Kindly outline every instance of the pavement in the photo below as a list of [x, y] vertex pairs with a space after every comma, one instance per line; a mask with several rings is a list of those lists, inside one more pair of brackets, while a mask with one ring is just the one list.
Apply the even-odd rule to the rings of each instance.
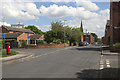
[[[55, 48], [39, 49], [15, 49], [15, 51], [19, 51], [27, 53], [32, 53], [33, 55], [32, 57], [25, 60], [19, 62], [15, 62], [8, 64], [3, 64], [2, 70], [3, 78], [77, 78], [82, 80], [90, 78], [97, 78], [95, 79], [102, 78], [110, 78], [117, 77], [118, 69], [118, 56], [116, 55], [101, 55], [101, 47], [99, 46], [95, 46], [91, 45], [93, 46], [75, 47]], [[110, 75], [108, 74], [111, 73]]]
[[26, 52], [16, 51], [20, 53], [19, 54], [7, 57], [0, 58], [0, 59], [2, 62], [2, 64], [7, 64], [18, 61], [27, 59], [28, 58], [32, 57], [32, 54], [30, 52], [29, 54]]

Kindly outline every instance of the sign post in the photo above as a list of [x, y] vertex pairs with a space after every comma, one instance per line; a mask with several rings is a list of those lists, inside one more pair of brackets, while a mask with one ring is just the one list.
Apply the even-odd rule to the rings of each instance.
[[[27, 36], [27, 38], [30, 39], [30, 36]], [[29, 47], [29, 40], [28, 41], [28, 49]]]
[[4, 50], [5, 48], [5, 41], [6, 33], [3, 33], [2, 35], [4, 43]]

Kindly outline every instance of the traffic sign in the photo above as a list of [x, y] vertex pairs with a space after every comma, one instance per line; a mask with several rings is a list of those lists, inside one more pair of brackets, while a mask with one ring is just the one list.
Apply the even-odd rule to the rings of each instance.
[[44, 39], [44, 37], [41, 37], [41, 39]]
[[30, 39], [30, 36], [27, 36], [28, 39]]
[[6, 37], [6, 34], [4, 33], [3, 32], [2, 37]]

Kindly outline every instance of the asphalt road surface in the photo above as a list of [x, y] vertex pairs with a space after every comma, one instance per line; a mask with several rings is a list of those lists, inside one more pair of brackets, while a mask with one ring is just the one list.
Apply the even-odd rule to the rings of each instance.
[[34, 54], [35, 55], [31, 58], [27, 60], [20, 62], [16, 62], [8, 64], [4, 64], [3, 67], [2, 71], [3, 75], [3, 78], [82, 78], [99, 78], [100, 76], [100, 65], [99, 65], [101, 58], [101, 51], [100, 46], [87, 46], [85, 47], [76, 47], [56, 48], [38, 49], [19, 49], [16, 51], [20, 51]]

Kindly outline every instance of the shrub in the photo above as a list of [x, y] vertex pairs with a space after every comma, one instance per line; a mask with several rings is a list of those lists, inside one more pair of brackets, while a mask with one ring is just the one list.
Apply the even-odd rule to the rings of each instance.
[[61, 44], [62, 43], [60, 39], [57, 39], [52, 41], [54, 42], [52, 43], [57, 44]]
[[[25, 47], [27, 45], [27, 41], [26, 40], [20, 40], [19, 43], [21, 44], [19, 45], [21, 48]], [[21, 45], [21, 46], [20, 46]]]
[[37, 44], [48, 44], [46, 41], [42, 40], [37, 40]]
[[118, 47], [120, 47], [120, 43], [117, 43], [113, 44], [113, 46]]

